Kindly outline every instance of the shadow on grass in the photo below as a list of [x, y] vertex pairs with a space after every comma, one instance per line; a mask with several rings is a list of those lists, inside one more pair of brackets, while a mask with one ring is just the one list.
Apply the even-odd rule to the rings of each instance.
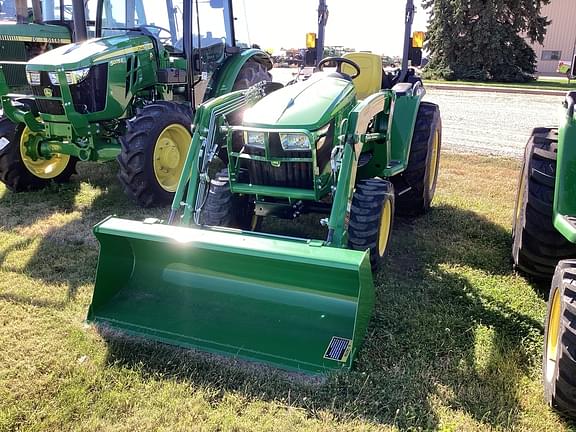
[[253, 364], [230, 367], [231, 360], [214, 361], [208, 356], [159, 344], [121, 337], [106, 338], [109, 345], [108, 364], [136, 369], [145, 377], [173, 379], [219, 390], [216, 400], [227, 391], [236, 391], [252, 399], [275, 401], [307, 410], [311, 417], [326, 409], [339, 419], [361, 418], [402, 428], [432, 429], [439, 427], [438, 406], [448, 406], [492, 427], [514, 427], [521, 409], [518, 398], [520, 382], [539, 357], [542, 326], [538, 321], [510, 307], [508, 287], [512, 274], [508, 259], [510, 248], [509, 231], [472, 212], [446, 205], [434, 208], [430, 214], [415, 220], [397, 219], [390, 255], [383, 269], [375, 276], [376, 304], [372, 321], [354, 371], [331, 375], [323, 384], [315, 384]]
[[[22, 273], [34, 279], [55, 285], [67, 284], [66, 302], [75, 300], [79, 286], [92, 284], [98, 256], [98, 244], [92, 232], [92, 227], [111, 213], [111, 209], [122, 215], [138, 218], [142, 215], [161, 213], [167, 215], [168, 209], [141, 210], [128, 200], [121, 190], [116, 178], [116, 163], [101, 164], [88, 163], [79, 165], [80, 175], [72, 177], [71, 182], [64, 184], [53, 184], [43, 190], [16, 194], [6, 191], [0, 197], [0, 228], [13, 238], [5, 241], [0, 248], [0, 269]], [[26, 248], [35, 248], [24, 269], [8, 267], [6, 260], [10, 254]], [[35, 298], [19, 295], [11, 297], [12, 302], [27, 303], [35, 302]], [[62, 223], [59, 218], [72, 215], [70, 222]]]

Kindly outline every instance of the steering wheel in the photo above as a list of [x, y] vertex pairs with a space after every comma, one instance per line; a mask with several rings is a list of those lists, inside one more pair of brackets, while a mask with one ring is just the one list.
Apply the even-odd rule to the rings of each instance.
[[[341, 74], [350, 76], [351, 79], [355, 79], [360, 75], [361, 71], [359, 65], [353, 61], [349, 59], [341, 57], [327, 57], [320, 61], [316, 67], [316, 71], [323, 71], [324, 66], [329, 63], [336, 63], [336, 72]], [[356, 73], [351, 76], [347, 74], [342, 72], [342, 64], [347, 64], [355, 69]]]
[[[144, 24], [139, 27], [148, 29], [149, 28], [158, 30], [158, 32], [155, 36], [159, 39], [162, 44], [165, 45], [172, 42], [172, 35], [171, 31], [163, 27], [158, 26], [150, 24]], [[166, 36], [162, 37], [159, 35], [163, 32], [166, 32], [170, 36]]]

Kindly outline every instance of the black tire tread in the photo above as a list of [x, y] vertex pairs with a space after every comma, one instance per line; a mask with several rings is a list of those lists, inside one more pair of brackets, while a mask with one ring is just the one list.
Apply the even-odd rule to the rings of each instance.
[[556, 230], [553, 224], [553, 206], [555, 186], [558, 133], [558, 129], [541, 127], [534, 129], [525, 149], [523, 166], [518, 183], [516, 198], [516, 208], [520, 199], [519, 195], [522, 181], [526, 183], [526, 190], [521, 202], [521, 209], [515, 208], [513, 223], [513, 248], [512, 253], [515, 269], [536, 278], [549, 280], [552, 276], [557, 263], [561, 260], [576, 257], [576, 245], [570, 242]]
[[21, 135], [25, 127], [23, 124], [16, 124], [6, 117], [0, 116], [0, 138], [5, 138], [10, 142], [5, 148], [0, 151], [0, 179], [11, 192], [21, 192], [37, 190], [41, 189], [49, 185], [53, 181], [59, 183], [64, 183], [69, 181], [71, 176], [76, 173], [76, 166], [78, 159], [74, 157], [70, 157], [70, 161], [62, 173], [52, 179], [42, 179], [35, 176], [27, 169], [22, 160], [20, 153], [19, 143]]
[[[576, 260], [565, 260], [560, 262], [556, 268], [549, 297], [548, 308], [545, 330], [545, 342], [543, 360], [544, 397], [547, 403], [562, 414], [572, 418], [576, 418]], [[560, 290], [561, 306], [561, 314], [559, 334], [559, 347], [552, 381], [547, 381], [546, 341], [548, 336], [550, 315], [553, 297], [556, 290]]]
[[118, 178], [124, 192], [141, 207], [155, 207], [169, 204], [172, 200], [174, 193], [167, 192], [158, 184], [151, 167], [146, 161], [152, 157], [149, 153], [153, 151], [153, 143], [150, 143], [150, 138], [155, 139], [154, 131], [160, 127], [162, 129], [171, 123], [179, 123], [191, 130], [192, 114], [189, 108], [182, 104], [164, 101], [157, 101], [137, 110], [136, 115], [127, 122], [125, 134], [120, 138], [121, 152], [117, 159], [120, 166]]
[[[391, 224], [393, 224], [393, 220], [395, 204], [394, 189], [393, 184], [388, 181], [375, 178], [358, 181], [356, 186], [351, 205], [348, 229], [348, 241], [350, 249], [359, 250], [370, 249], [370, 261], [373, 272], [377, 271], [382, 261], [382, 257], [379, 256], [378, 245], [380, 219], [385, 201], [390, 199], [392, 207], [392, 213]], [[389, 230], [392, 231], [392, 225]]]
[[[397, 192], [407, 189], [407, 191], [396, 197], [396, 211], [399, 215], [408, 216], [416, 216], [426, 213], [429, 209], [435, 190], [435, 183], [432, 189], [428, 183], [428, 173], [430, 168], [433, 134], [436, 128], [442, 131], [439, 107], [435, 104], [427, 102], [422, 102], [418, 111], [411, 144], [407, 168], [403, 173], [391, 179]], [[441, 139], [438, 150], [441, 151]], [[438, 163], [440, 158], [439, 152]]]

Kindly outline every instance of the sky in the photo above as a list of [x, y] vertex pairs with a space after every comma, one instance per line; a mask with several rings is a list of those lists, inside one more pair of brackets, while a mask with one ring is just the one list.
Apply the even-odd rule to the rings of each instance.
[[[326, 31], [326, 45], [338, 45], [388, 55], [401, 55], [403, 43], [405, 0], [327, 0], [329, 15]], [[300, 48], [305, 46], [305, 36], [307, 32], [317, 32], [317, 0], [235, 0], [235, 14], [238, 18], [236, 28], [243, 27], [242, 20], [247, 19], [249, 26], [248, 30], [251, 42], [259, 44], [263, 49], [272, 48]], [[415, 0], [416, 13], [413, 31], [425, 31], [429, 15], [420, 6], [422, 0]], [[246, 11], [245, 17], [242, 8], [243, 4]]]

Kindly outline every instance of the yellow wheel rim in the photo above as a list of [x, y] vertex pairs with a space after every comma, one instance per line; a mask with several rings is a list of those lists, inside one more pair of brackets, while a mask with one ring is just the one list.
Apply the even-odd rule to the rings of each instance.
[[46, 180], [55, 178], [64, 172], [70, 160], [70, 155], [58, 154], [52, 155], [49, 159], [41, 158], [34, 160], [26, 153], [26, 145], [30, 138], [34, 133], [27, 127], [25, 127], [20, 138], [20, 152], [22, 161], [27, 170], [37, 177]]
[[546, 352], [546, 376], [545, 378], [547, 382], [551, 382], [553, 380], [557, 357], [558, 342], [560, 330], [561, 318], [561, 311], [560, 290], [557, 289], [554, 294], [551, 307], [547, 329]]
[[390, 234], [392, 218], [392, 208], [390, 200], [387, 199], [384, 204], [380, 221], [378, 247], [380, 258], [384, 255], [387, 245]]
[[434, 132], [434, 136], [432, 146], [432, 153], [430, 161], [430, 167], [428, 177], [428, 185], [430, 192], [434, 188], [434, 184], [436, 177], [438, 166], [439, 149], [440, 139], [440, 133], [437, 128]]
[[162, 188], [169, 192], [175, 192], [176, 190], [185, 161], [188, 150], [191, 144], [191, 134], [184, 126], [177, 124], [171, 124], [162, 131], [157, 140], [155, 145], [153, 157], [153, 168], [156, 179]]

